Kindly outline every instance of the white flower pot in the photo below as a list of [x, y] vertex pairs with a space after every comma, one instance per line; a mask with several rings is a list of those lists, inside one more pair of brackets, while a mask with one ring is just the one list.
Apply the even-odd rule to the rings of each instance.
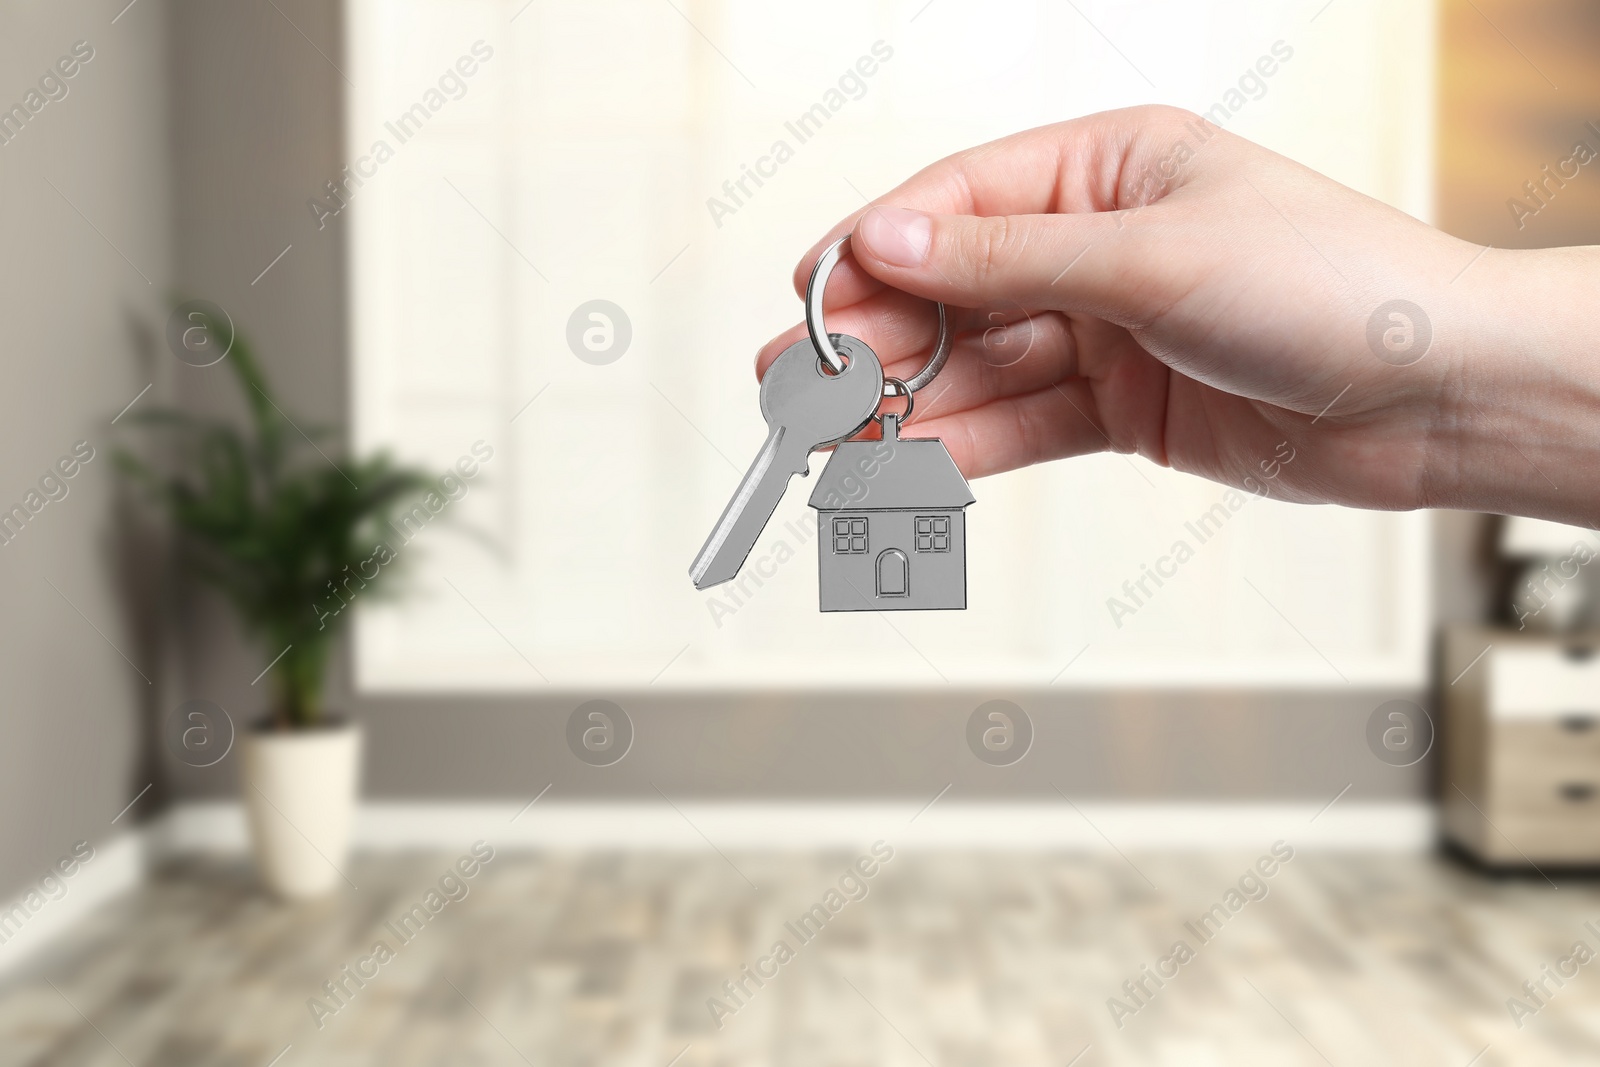
[[360, 775], [361, 731], [353, 722], [346, 723], [308, 730], [281, 732], [252, 731], [242, 739], [241, 785], [256, 859], [263, 880], [274, 893], [289, 900], [322, 896], [344, 881], [344, 871]]

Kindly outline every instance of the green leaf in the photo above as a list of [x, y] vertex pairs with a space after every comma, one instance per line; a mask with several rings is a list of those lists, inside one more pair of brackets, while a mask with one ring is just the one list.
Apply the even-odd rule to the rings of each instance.
[[168, 515], [191, 574], [220, 591], [271, 657], [288, 648], [272, 669], [275, 689], [274, 718], [282, 724], [303, 727], [315, 724], [321, 715], [321, 696], [332, 639], [350, 615], [340, 594], [374, 598], [394, 592], [400, 568], [392, 562], [369, 576], [360, 565], [373, 557], [378, 542], [394, 539], [387, 525], [437, 484], [428, 471], [399, 464], [385, 452], [361, 457], [320, 452], [294, 427], [307, 424], [309, 436], [324, 440], [339, 434], [340, 428], [294, 421], [276, 402], [250, 343], [237, 331], [226, 361], [245, 401], [249, 421], [244, 426], [171, 408], [148, 408], [127, 420], [145, 432], [168, 434], [175, 460], [165, 468], [121, 448], [114, 451], [114, 467]]

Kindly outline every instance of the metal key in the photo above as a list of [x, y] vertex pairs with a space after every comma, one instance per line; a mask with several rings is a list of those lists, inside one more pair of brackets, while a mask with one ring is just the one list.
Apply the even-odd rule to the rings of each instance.
[[877, 356], [863, 341], [847, 335], [832, 334], [836, 349], [850, 358], [843, 372], [827, 373], [809, 336], [786, 348], [769, 367], [761, 383], [760, 405], [769, 429], [767, 438], [688, 572], [697, 590], [734, 579], [777, 507], [793, 475], [807, 473], [810, 452], [837, 443], [861, 430], [877, 409], [883, 392], [883, 372]]

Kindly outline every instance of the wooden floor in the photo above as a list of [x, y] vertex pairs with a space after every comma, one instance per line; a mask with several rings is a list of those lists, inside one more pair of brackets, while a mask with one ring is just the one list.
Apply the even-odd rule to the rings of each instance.
[[[715, 854], [500, 854], [471, 880], [445, 885], [462, 900], [425, 899], [457, 854], [356, 858], [336, 897], [290, 908], [260, 896], [243, 866], [200, 862], [166, 870], [144, 890], [106, 906], [68, 940], [0, 985], [0, 1064], [252, 1067], [315, 1065], [553, 1065], [891, 1067], [1316, 1064], [1475, 1067], [1600, 1063], [1600, 960], [1580, 969], [1517, 1026], [1506, 1006], [1547, 965], [1556, 966], [1578, 940], [1600, 951], [1600, 889], [1585, 881], [1487, 880], [1425, 856], [1301, 854], [1246, 891], [1268, 894], [1229, 913], [1227, 896], [1258, 855], [900, 854], [830, 899], [856, 855]], [[1137, 1000], [1122, 991], [1183, 940], [1194, 953], [1159, 989], [1150, 977]], [[373, 975], [339, 1002], [321, 988], [348, 964]], [[432, 918], [407, 942], [386, 926], [417, 902]], [[1219, 902], [1228, 920], [1205, 942], [1186, 926]], [[735, 998], [722, 990], [747, 965], [774, 975]], [[796, 931], [797, 919], [819, 903], [828, 923], [807, 942]], [[360, 963], [383, 940], [394, 958]], [[794, 951], [781, 962], [769, 953], [781, 939]], [[1120, 1029], [1106, 1002], [1121, 997]], [[308, 999], [324, 1003], [320, 1029]]]

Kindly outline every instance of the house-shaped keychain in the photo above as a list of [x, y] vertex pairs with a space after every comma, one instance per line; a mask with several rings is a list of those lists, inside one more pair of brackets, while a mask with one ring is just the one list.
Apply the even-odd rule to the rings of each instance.
[[882, 441], [847, 441], [836, 446], [808, 503], [818, 510], [820, 607], [822, 611], [956, 609], [966, 608], [965, 508], [976, 500], [941, 440], [899, 438], [897, 416], [884, 414]]

